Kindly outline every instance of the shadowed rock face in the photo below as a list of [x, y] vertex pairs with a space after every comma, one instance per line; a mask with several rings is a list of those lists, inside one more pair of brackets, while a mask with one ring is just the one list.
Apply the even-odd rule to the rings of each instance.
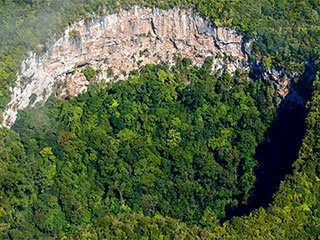
[[[250, 43], [246, 42], [243, 37], [232, 30], [214, 26], [188, 9], [177, 9], [165, 10], [135, 7], [129, 10], [122, 10], [117, 14], [101, 16], [89, 22], [82, 20], [69, 27], [60, 38], [51, 45], [48, 50], [40, 56], [30, 51], [28, 57], [23, 61], [18, 79], [17, 86], [12, 90], [13, 96], [4, 115], [4, 126], [10, 126], [15, 121], [18, 109], [23, 109], [29, 105], [31, 96], [37, 95], [35, 103], [48, 98], [53, 93], [61, 97], [68, 95], [75, 96], [80, 93], [86, 91], [89, 84], [81, 71], [89, 65], [94, 69], [99, 70], [98, 79], [111, 79], [107, 74], [107, 69], [112, 69], [114, 74], [124, 80], [123, 73], [136, 69], [141, 65], [155, 63], [161, 61], [172, 63], [175, 55], [188, 58], [198, 65], [202, 64], [206, 57], [214, 57], [213, 71], [224, 67], [231, 73], [240, 68], [245, 71], [249, 71], [250, 67], [249, 61]], [[58, 84], [60, 87], [59, 93], [57, 93]], [[220, 56], [230, 56], [224, 59]], [[287, 88], [288, 82], [283, 89]]]

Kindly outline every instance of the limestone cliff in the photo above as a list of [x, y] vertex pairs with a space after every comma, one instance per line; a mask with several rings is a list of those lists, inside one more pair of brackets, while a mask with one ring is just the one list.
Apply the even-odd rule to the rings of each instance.
[[[12, 90], [13, 96], [4, 115], [4, 126], [10, 126], [15, 121], [18, 109], [22, 109], [33, 103], [47, 99], [52, 93], [56, 93], [59, 85], [64, 86], [60, 89], [59, 96], [76, 95], [86, 90], [89, 84], [81, 71], [89, 65], [99, 72], [98, 79], [110, 79], [110, 70], [120, 79], [125, 78], [125, 73], [135, 69], [142, 65], [164, 61], [172, 64], [175, 55], [191, 59], [194, 63], [200, 65], [206, 57], [212, 56], [214, 60], [213, 70], [225, 68], [232, 73], [238, 68], [248, 71], [250, 70], [250, 43], [246, 41], [244, 37], [231, 30], [213, 25], [208, 21], [195, 14], [189, 9], [176, 9], [166, 10], [134, 7], [128, 10], [122, 10], [117, 14], [95, 17], [91, 21], [82, 20], [68, 27], [62, 36], [49, 46], [48, 50], [40, 55], [31, 51], [22, 63], [21, 70], [18, 76], [17, 86]], [[287, 91], [290, 80], [285, 80], [279, 91]], [[285, 96], [287, 92], [280, 93]]]

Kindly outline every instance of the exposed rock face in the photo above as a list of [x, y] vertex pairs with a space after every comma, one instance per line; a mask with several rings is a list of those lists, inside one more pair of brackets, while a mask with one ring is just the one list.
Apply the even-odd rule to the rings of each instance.
[[102, 16], [87, 23], [82, 20], [69, 27], [60, 39], [50, 46], [48, 51], [40, 56], [31, 51], [28, 56], [23, 62], [17, 85], [13, 90], [13, 96], [4, 115], [4, 126], [10, 126], [15, 121], [18, 109], [22, 109], [28, 106], [32, 95], [37, 97], [34, 103], [45, 100], [56, 91], [57, 85], [65, 84], [60, 96], [75, 95], [87, 90], [88, 83], [81, 71], [88, 65], [99, 71], [98, 79], [110, 79], [110, 70], [120, 78], [125, 78], [123, 73], [136, 69], [141, 65], [155, 63], [161, 61], [172, 63], [175, 55], [191, 59], [196, 64], [202, 64], [205, 58], [210, 56], [214, 58], [213, 71], [225, 67], [232, 73], [239, 67], [246, 71], [250, 69], [249, 62], [250, 43], [246, 42], [243, 36], [239, 35], [234, 31], [215, 26], [202, 18], [193, 14], [191, 10], [177, 8], [169, 10], [165, 10], [135, 7], [129, 10], [122, 10], [117, 14]]
[[293, 88], [292, 84], [292, 79], [298, 76], [298, 75], [294, 73], [289, 76], [285, 74], [283, 74], [280, 70], [278, 71], [274, 69], [271, 69], [271, 70], [263, 72], [262, 77], [266, 80], [271, 80], [274, 84], [274, 85], [277, 90], [280, 97], [285, 100], [287, 106], [290, 107], [289, 105], [292, 105], [292, 103], [297, 104], [304, 106], [304, 101]]

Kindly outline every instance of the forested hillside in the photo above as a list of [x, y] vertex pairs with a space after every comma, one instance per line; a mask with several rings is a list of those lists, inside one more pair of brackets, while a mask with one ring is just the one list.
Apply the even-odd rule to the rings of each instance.
[[[226, 216], [227, 213], [247, 204], [255, 191], [259, 162], [256, 154], [258, 146], [267, 141], [267, 132], [279, 116], [279, 101], [273, 84], [239, 70], [233, 76], [223, 69], [216, 72], [211, 72], [212, 58], [207, 58], [202, 66], [194, 66], [190, 60], [177, 58], [176, 63], [170, 66], [165, 63], [145, 66], [128, 74], [128, 80], [113, 82], [101, 81], [91, 85], [88, 91], [74, 98], [58, 99], [53, 96], [45, 103], [20, 111], [17, 120], [11, 129], [0, 128], [0, 239], [320, 239], [320, 82], [318, 72], [313, 82], [312, 95], [307, 104], [306, 128], [299, 155], [292, 166], [293, 170], [281, 183], [268, 207], [256, 209], [246, 216]], [[10, 99], [10, 87], [15, 85], [16, 75], [21, 60], [31, 48], [40, 54], [48, 48], [51, 42], [66, 26], [81, 17], [91, 19], [89, 13], [115, 12], [122, 7], [130, 7], [137, 4], [147, 7], [169, 8], [179, 6], [192, 8], [215, 24], [237, 29], [249, 39], [254, 40], [252, 58], [262, 62], [264, 69], [280, 68], [284, 71], [302, 74], [308, 65], [314, 73], [318, 68], [320, 4], [318, 0], [301, 1], [241, 0], [184, 0], [176, 1], [130, 0], [126, 1], [104, 0], [48, 0], [0, 0], [0, 113]], [[296, 80], [300, 93], [308, 89], [307, 76]], [[96, 71], [89, 67], [83, 72], [89, 81], [94, 82]]]

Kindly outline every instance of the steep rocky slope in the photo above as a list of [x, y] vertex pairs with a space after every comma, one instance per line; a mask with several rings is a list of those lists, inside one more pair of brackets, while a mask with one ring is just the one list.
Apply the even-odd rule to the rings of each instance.
[[[99, 72], [98, 79], [105, 79], [109, 80], [115, 76], [119, 79], [124, 79], [127, 72], [136, 69], [141, 65], [149, 64], [161, 61], [172, 63], [175, 55], [188, 58], [196, 64], [202, 64], [205, 58], [210, 56], [214, 58], [213, 70], [225, 68], [232, 73], [238, 68], [247, 71], [258, 64], [250, 62], [250, 43], [242, 36], [231, 30], [213, 25], [208, 21], [194, 14], [191, 10], [178, 8], [167, 10], [134, 7], [128, 10], [122, 10], [116, 14], [101, 16], [93, 16], [93, 19], [84, 19], [68, 27], [64, 33], [59, 39], [48, 45], [48, 50], [40, 54], [31, 51], [22, 64], [16, 87], [12, 89], [13, 95], [12, 99], [3, 115], [5, 126], [10, 126], [15, 121], [18, 109], [22, 109], [39, 101], [46, 100], [53, 92], [62, 97], [68, 95], [76, 95], [86, 90], [89, 84], [81, 71], [89, 65]], [[277, 71], [262, 73], [265, 78], [273, 79], [281, 97], [285, 97], [289, 91], [290, 79]], [[39, 49], [44, 48], [40, 44]]]

